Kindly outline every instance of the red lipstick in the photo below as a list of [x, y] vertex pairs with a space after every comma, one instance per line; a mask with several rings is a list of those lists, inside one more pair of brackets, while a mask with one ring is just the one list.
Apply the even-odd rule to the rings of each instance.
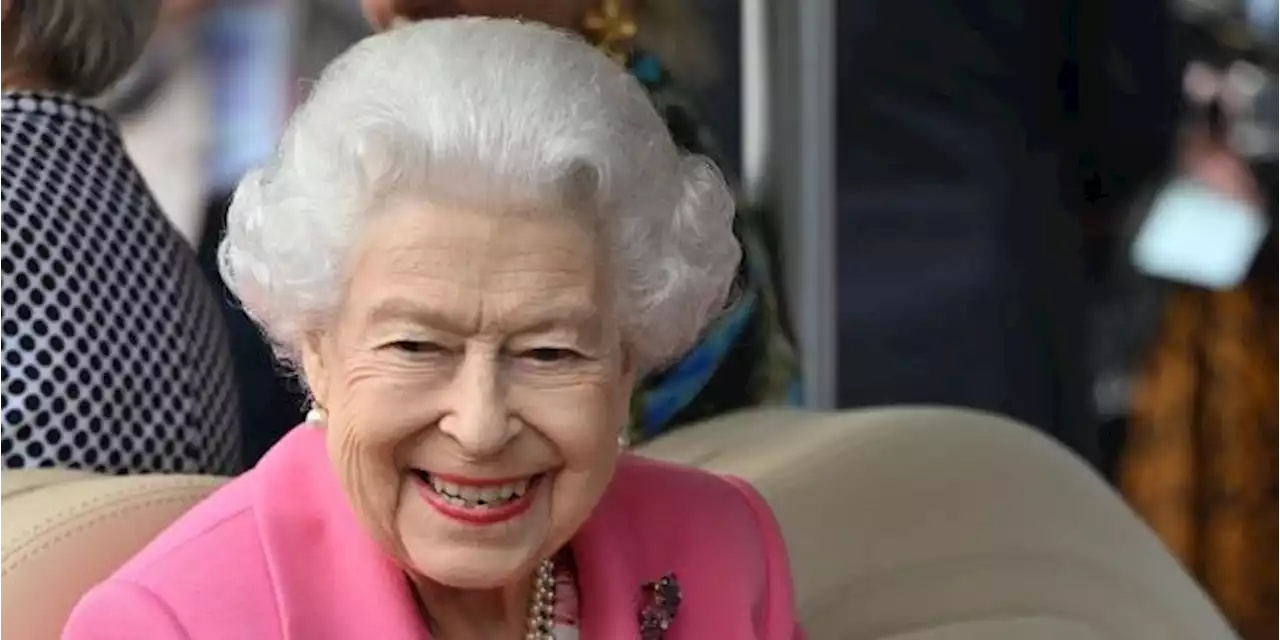
[[[532, 505], [535, 491], [542, 478], [541, 474], [531, 478], [527, 487], [522, 495], [496, 506], [481, 506], [473, 507], [456, 504], [435, 490], [423, 474], [416, 474], [419, 493], [428, 504], [447, 517], [467, 524], [479, 526], [492, 525], [511, 520], [526, 512]], [[431, 474], [439, 480], [464, 487], [489, 487], [517, 481], [524, 478], [488, 479], [468, 478], [438, 474]]]

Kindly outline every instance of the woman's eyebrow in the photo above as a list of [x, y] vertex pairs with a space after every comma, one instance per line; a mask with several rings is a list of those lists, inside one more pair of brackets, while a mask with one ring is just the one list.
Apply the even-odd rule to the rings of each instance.
[[368, 313], [369, 324], [376, 325], [392, 322], [406, 321], [461, 335], [475, 331], [475, 321], [468, 323], [457, 314], [451, 314], [408, 298], [398, 297], [390, 297], [377, 302]]
[[[589, 301], [567, 297], [553, 300], [535, 299], [517, 304], [502, 310], [502, 316], [510, 319], [507, 329], [515, 333], [525, 334], [556, 331], [571, 331], [587, 338], [597, 334], [601, 323], [600, 310]], [[407, 321], [431, 327], [443, 331], [464, 335], [476, 332], [481, 320], [477, 318], [463, 318], [461, 314], [451, 313], [409, 298], [397, 296], [381, 300], [374, 304], [368, 316], [370, 325]]]

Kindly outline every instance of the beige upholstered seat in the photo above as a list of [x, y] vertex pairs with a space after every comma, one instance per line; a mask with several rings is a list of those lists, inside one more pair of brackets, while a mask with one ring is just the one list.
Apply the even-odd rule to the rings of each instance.
[[1095, 473], [1061, 447], [1018, 423], [985, 414], [947, 409], [914, 408], [858, 411], [813, 418], [784, 411], [726, 417], [654, 443], [647, 453], [749, 478], [770, 502], [787, 537], [802, 617], [811, 638], [861, 640], [1214, 640], [1235, 638], [1217, 611], [1140, 520]]
[[5, 472], [2, 486], [0, 486], [0, 494], [5, 500], [30, 491], [35, 491], [47, 486], [75, 480], [80, 480], [98, 477], [93, 472], [58, 469], [34, 469], [18, 472]]
[[[1020, 425], [982, 414], [942, 409], [893, 409], [822, 415], [789, 410], [765, 410], [724, 417], [671, 435], [644, 447], [643, 454], [739, 475], [756, 484], [775, 509], [790, 546], [801, 612], [811, 639], [860, 640], [1227, 640], [1234, 637], [1211, 605], [1144, 526], [1099, 478], [1065, 451]], [[3, 482], [3, 634], [33, 640], [53, 638], [73, 601], [222, 480], [201, 477], [53, 478], [6, 471]]]
[[33, 470], [3, 472], [2, 532], [3, 582], [0, 618], [0, 637], [33, 640], [56, 639], [72, 606], [89, 587], [103, 579], [174, 520], [226, 480], [199, 476], [156, 476], [106, 477], [83, 473]]

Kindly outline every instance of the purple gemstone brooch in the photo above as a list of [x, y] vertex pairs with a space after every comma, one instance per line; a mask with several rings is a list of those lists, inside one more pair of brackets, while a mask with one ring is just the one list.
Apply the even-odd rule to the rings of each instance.
[[645, 583], [642, 587], [642, 606], [638, 617], [642, 640], [662, 640], [675, 619], [682, 599], [680, 588], [674, 573], [668, 573], [657, 581]]

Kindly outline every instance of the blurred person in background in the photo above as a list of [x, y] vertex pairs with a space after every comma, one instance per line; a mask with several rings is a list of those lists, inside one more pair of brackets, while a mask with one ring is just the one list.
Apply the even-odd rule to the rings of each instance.
[[216, 290], [229, 335], [239, 389], [241, 424], [257, 426], [240, 434], [246, 460], [253, 462], [303, 416], [305, 401], [302, 391], [274, 365], [273, 356], [257, 329], [237, 305], [217, 274], [215, 250], [232, 190], [247, 171], [267, 159], [306, 81], [344, 49], [370, 31], [356, 0], [163, 0], [161, 19], [156, 35], [138, 65], [99, 102], [124, 122], [125, 140], [170, 218], [196, 248], [201, 267]]
[[[1148, 287], [1158, 290], [1158, 312], [1134, 364], [1132, 408], [1118, 474], [1123, 494], [1212, 596], [1245, 640], [1277, 637], [1277, 445], [1278, 411], [1277, 314], [1276, 67], [1274, 22], [1255, 39], [1244, 38], [1247, 28], [1223, 29], [1245, 16], [1228, 14], [1186, 24], [1189, 63], [1184, 80], [1188, 109], [1175, 164], [1137, 231], [1132, 262]], [[1227, 43], [1213, 36], [1230, 35]]]
[[143, 0], [6, 0], [3, 4], [3, 453], [5, 468], [58, 466], [121, 473], [166, 471], [228, 473], [238, 470], [239, 452], [236, 395], [221, 316], [190, 249], [156, 205], [147, 186], [126, 153], [113, 120], [88, 102], [125, 74], [149, 41], [159, 3]]
[[838, 142], [839, 404], [845, 407], [930, 403], [972, 407], [1015, 417], [1045, 432], [1096, 465], [1101, 462], [1098, 427], [1092, 405], [1085, 319], [1088, 304], [1081, 251], [1081, 219], [1096, 216], [1107, 218], [1137, 185], [1161, 170], [1169, 154], [1176, 125], [1178, 81], [1167, 44], [1168, 18], [1164, 0], [1032, 2], [1017, 0], [852, 0], [838, 3]]
[[[673, 365], [646, 378], [635, 395], [629, 437], [638, 443], [686, 423], [749, 406], [790, 402], [799, 396], [798, 365], [774, 282], [776, 273], [774, 236], [763, 213], [742, 206], [734, 225], [747, 254], [739, 273], [738, 294], [689, 354]], [[612, 1], [601, 0], [363, 0], [363, 10], [374, 29], [385, 30], [406, 22], [466, 15], [523, 18], [580, 33], [631, 71], [647, 90], [677, 142], [686, 151], [710, 156], [723, 165], [718, 148], [679, 85], [703, 82], [715, 74], [715, 58], [690, 7], [679, 0]], [[295, 423], [302, 410], [303, 396], [274, 365], [269, 350], [243, 313], [230, 309], [245, 402], [256, 415], [254, 437], [267, 445]], [[223, 233], [225, 199], [211, 209], [201, 247], [202, 263], [212, 269], [215, 247]]]

